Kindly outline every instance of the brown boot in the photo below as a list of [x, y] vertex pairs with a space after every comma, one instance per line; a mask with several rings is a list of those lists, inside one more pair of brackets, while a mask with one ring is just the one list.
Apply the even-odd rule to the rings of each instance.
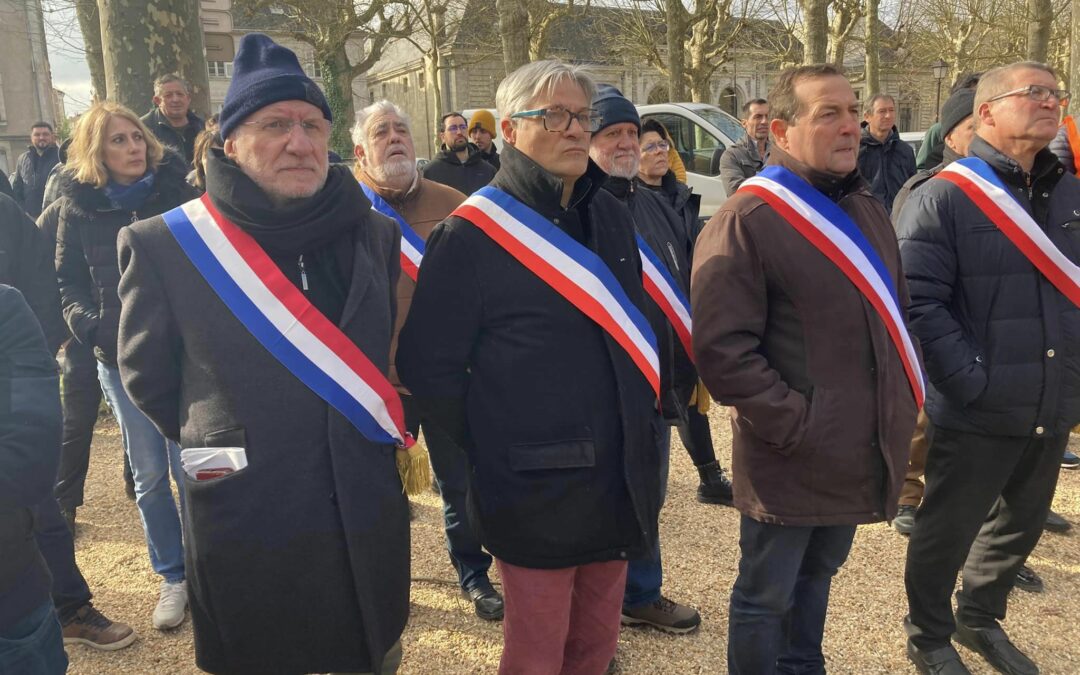
[[133, 643], [136, 637], [132, 628], [124, 624], [111, 621], [88, 602], [76, 612], [62, 627], [64, 645], [83, 644], [98, 650], [111, 651], [122, 649]]

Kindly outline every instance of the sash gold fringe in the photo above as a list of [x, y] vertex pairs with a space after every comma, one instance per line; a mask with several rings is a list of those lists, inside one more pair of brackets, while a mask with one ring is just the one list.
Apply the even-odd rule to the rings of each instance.
[[431, 485], [431, 477], [428, 452], [421, 444], [417, 443], [406, 449], [397, 449], [396, 454], [396, 464], [405, 494], [412, 496], [420, 494]]

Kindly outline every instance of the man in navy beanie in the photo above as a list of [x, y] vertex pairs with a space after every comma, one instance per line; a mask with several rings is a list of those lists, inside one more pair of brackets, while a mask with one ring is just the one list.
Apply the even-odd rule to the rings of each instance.
[[[136, 405], [182, 450], [188, 580], [197, 665], [210, 673], [394, 673], [401, 662], [400, 637], [408, 616], [409, 574], [408, 506], [396, 466], [394, 445], [342, 413], [357, 399], [326, 394], [325, 381], [339, 382], [347, 369], [375, 387], [388, 371], [400, 262], [400, 232], [395, 222], [375, 211], [347, 167], [327, 165], [331, 112], [321, 91], [303, 72], [294, 53], [261, 34], [247, 34], [239, 43], [232, 80], [219, 120], [224, 144], [206, 157], [206, 196], [174, 211], [124, 228], [119, 240], [122, 308], [118, 360], [124, 385]], [[357, 371], [354, 345], [371, 364]], [[316, 342], [332, 346], [335, 361], [313, 346]], [[289, 311], [298, 321], [270, 321]]]

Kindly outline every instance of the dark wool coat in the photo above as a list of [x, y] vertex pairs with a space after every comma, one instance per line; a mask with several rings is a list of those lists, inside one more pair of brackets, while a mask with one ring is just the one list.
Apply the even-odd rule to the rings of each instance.
[[[912, 300], [910, 314], [911, 327], [922, 343], [930, 385], [926, 411], [934, 425], [969, 433], [1026, 437], [1066, 434], [1080, 419], [1080, 310], [1061, 294], [1001, 231], [952, 183], [935, 177], [911, 194], [898, 217], [898, 238]], [[969, 154], [987, 161], [1013, 196], [1044, 230], [1053, 244], [1074, 264], [1080, 263], [1080, 179], [1067, 172], [1050, 150], [1040, 151], [1030, 174], [978, 136], [970, 144]]]
[[[693, 341], [700, 376], [716, 400], [733, 408], [733, 478], [735, 506], [745, 515], [762, 522], [796, 526], [853, 525], [894, 518], [916, 419], [915, 401], [901, 361], [882, 318], [844, 273], [759, 196], [741, 191], [724, 203], [697, 239], [692, 278]], [[769, 163], [783, 165], [825, 194], [850, 216], [882, 260], [896, 288], [902, 313], [909, 300], [895, 235], [884, 208], [855, 171], [845, 178], [817, 172], [774, 146]]]
[[10, 198], [0, 195], [0, 283], [12, 286], [20, 290], [33, 311], [45, 334], [50, 349], [54, 354], [69, 335], [60, 312], [60, 300], [54, 266], [54, 248], [46, 233], [38, 229], [21, 208]]
[[[210, 673], [303, 673], [377, 671], [384, 654], [399, 639], [409, 613], [409, 509], [396, 468], [394, 446], [367, 441], [344, 417], [302, 383], [256, 340], [215, 294], [176, 241], [160, 216], [124, 228], [119, 243], [122, 274], [119, 366], [126, 391], [163, 434], [183, 447], [244, 447], [249, 466], [224, 477], [199, 482], [184, 477], [187, 492], [185, 546], [197, 665]], [[388, 370], [401, 237], [396, 223], [374, 212], [357, 187], [355, 225], [339, 242], [354, 241], [351, 274], [339, 327], [383, 374]]]
[[185, 169], [179, 156], [169, 153], [158, 168], [152, 193], [140, 208], [133, 212], [115, 208], [102, 189], [77, 181], [67, 172], [61, 174], [61, 195], [57, 230], [56, 269], [64, 317], [74, 337], [83, 344], [92, 346], [98, 360], [115, 368], [120, 302], [116, 291], [120, 275], [117, 260], [117, 238], [120, 230], [135, 221], [160, 214], [192, 198], [196, 192], [184, 181]]
[[0, 553], [0, 633], [49, 600], [51, 584], [49, 571], [33, 537], [33, 508], [51, 495], [59, 462], [62, 420], [57, 369], [37, 321], [19, 291], [0, 284]]
[[[647, 552], [655, 541], [660, 489], [658, 441], [660, 424], [651, 387], [623, 349], [596, 324], [468, 220], [453, 215], [436, 228], [428, 240], [410, 313], [400, 336], [397, 365], [401, 379], [427, 414], [465, 450], [470, 466], [468, 499], [471, 519], [484, 545], [498, 558], [515, 565], [536, 568], [560, 568], [600, 561], [633, 559]], [[590, 162], [590, 171], [577, 181], [569, 209], [561, 208], [562, 183], [524, 154], [507, 145], [494, 185], [522, 201], [595, 252], [608, 266], [632, 302], [644, 308], [640, 263], [628, 210], [599, 186], [607, 176]]]

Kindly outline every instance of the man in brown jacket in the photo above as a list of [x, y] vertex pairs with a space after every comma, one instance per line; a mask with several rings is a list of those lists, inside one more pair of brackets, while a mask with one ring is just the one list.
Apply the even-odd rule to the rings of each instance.
[[[701, 377], [714, 397], [732, 408], [734, 501], [741, 514], [740, 565], [730, 602], [728, 668], [731, 673], [823, 672], [821, 645], [831, 580], [848, 556], [856, 525], [894, 518], [916, 414], [916, 404], [904, 366], [882, 318], [847, 276], [760, 195], [744, 185], [712, 218], [697, 241], [692, 280], [693, 345]], [[816, 65], [784, 70], [769, 99], [773, 107], [770, 167], [781, 167], [815, 199], [840, 207], [884, 264], [885, 282], [895, 288], [902, 317], [909, 300], [889, 216], [855, 169], [859, 138], [859, 104], [846, 78], [832, 65]]]
[[[455, 189], [424, 178], [416, 170], [415, 152], [408, 117], [397, 105], [383, 99], [359, 111], [352, 134], [356, 159], [355, 173], [376, 209], [396, 220], [403, 231], [411, 230], [421, 241], [465, 199], [465, 195]], [[400, 330], [405, 323], [416, 287], [414, 266], [404, 259], [397, 287], [397, 317], [391, 344], [390, 382], [398, 389], [404, 406], [408, 430], [415, 436], [422, 426], [444, 506], [445, 529], [450, 559], [458, 574], [463, 593], [472, 600], [477, 616], [489, 620], [500, 620], [503, 615], [503, 599], [490, 583], [487, 574], [493, 559], [482, 548], [470, 524], [466, 510], [467, 466], [463, 451], [443, 432], [428, 420], [421, 417], [408, 391], [401, 383], [394, 363]]]

